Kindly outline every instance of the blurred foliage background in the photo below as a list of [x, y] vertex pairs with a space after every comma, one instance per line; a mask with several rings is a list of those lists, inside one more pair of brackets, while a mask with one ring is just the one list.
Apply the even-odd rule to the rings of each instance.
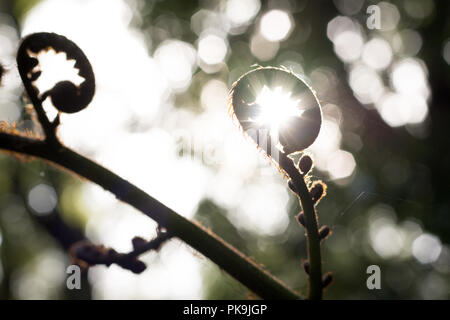
[[[300, 260], [306, 257], [305, 234], [293, 217], [301, 209], [279, 174], [239, 132], [233, 142], [187, 141], [192, 136], [227, 137], [235, 131], [226, 110], [227, 91], [235, 80], [254, 65], [285, 66], [298, 74], [314, 88], [322, 104], [325, 122], [317, 142], [310, 150], [315, 159], [314, 179], [323, 179], [328, 185], [328, 194], [318, 207], [320, 222], [331, 226], [334, 234], [323, 243], [324, 271], [333, 271], [336, 280], [324, 296], [329, 299], [450, 299], [450, 199], [449, 195], [450, 156], [448, 141], [450, 66], [450, 11], [448, 2], [427, 0], [369, 1], [348, 0], [318, 1], [215, 0], [210, 1], [150, 0], [107, 1], [25, 1], [0, 0], [0, 60], [7, 69], [0, 95], [2, 121], [18, 123], [19, 128], [40, 131], [24, 110], [21, 85], [15, 72], [14, 55], [22, 31], [33, 32], [40, 28], [64, 34], [82, 45], [98, 73], [97, 111], [117, 98], [113, 91], [128, 90], [130, 94], [115, 103], [123, 104], [128, 116], [117, 131], [115, 111], [101, 111], [88, 115], [93, 124], [81, 129], [87, 118], [70, 127], [70, 117], [63, 124], [61, 135], [65, 142], [122, 174], [134, 176], [121, 165], [138, 168], [136, 177], [146, 175], [141, 184], [153, 179], [159, 181], [145, 190], [186, 215], [203, 223], [227, 241], [262, 264], [291, 287], [305, 291], [306, 279]], [[139, 229], [138, 214], [80, 179], [40, 161], [23, 161], [3, 152], [0, 156], [0, 297], [4, 299], [49, 298], [177, 298], [236, 299], [250, 296], [245, 288], [209, 262], [175, 240], [165, 246], [160, 253], [144, 257], [149, 266], [148, 275], [135, 277], [117, 268], [93, 268], [83, 282], [83, 291], [65, 289], [65, 267], [70, 263], [65, 251], [75, 242], [86, 238], [126, 250], [132, 236], [138, 234], [151, 238], [154, 225]], [[366, 283], [368, 265], [379, 264], [382, 274], [381, 290], [367, 290]], [[380, 13], [380, 30], [367, 27], [370, 5], [376, 5]], [[192, 151], [195, 145], [214, 154], [224, 162], [205, 161], [204, 154]], [[125, 56], [102, 70], [101, 63], [108, 53]], [[122, 34], [114, 26], [116, 7], [127, 31]], [[72, 26], [79, 36], [69, 34], [70, 13], [81, 23]], [[139, 49], [121, 41], [130, 35], [138, 39]], [[177, 155], [164, 168], [166, 148]], [[146, 149], [158, 150], [161, 159], [151, 168], [154, 155]], [[110, 138], [120, 147], [102, 151]], [[178, 190], [171, 181], [178, 175], [184, 181]], [[107, 49], [97, 56], [94, 43]], [[100, 37], [88, 42], [90, 30]], [[88, 136], [80, 141], [70, 140], [70, 136]], [[128, 83], [117, 84], [121, 75]], [[142, 57], [147, 58], [153, 65], [146, 65]], [[145, 77], [157, 77], [148, 84]]]

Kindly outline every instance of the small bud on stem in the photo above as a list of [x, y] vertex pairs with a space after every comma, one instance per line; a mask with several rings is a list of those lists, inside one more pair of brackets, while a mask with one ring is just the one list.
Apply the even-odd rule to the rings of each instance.
[[321, 181], [315, 181], [310, 189], [310, 193], [312, 200], [314, 204], [317, 204], [321, 198], [323, 198], [326, 194], [326, 185]]
[[308, 261], [307, 260], [303, 262], [303, 268], [305, 272], [305, 273], [309, 275], [310, 271], [310, 265]]
[[304, 213], [302, 212], [300, 212], [296, 217], [299, 223], [304, 227], [305, 227], [305, 220]]
[[319, 235], [321, 240], [325, 239], [326, 237], [330, 235], [330, 228], [328, 226], [325, 226], [321, 227], [319, 231]]
[[333, 281], [333, 276], [331, 272], [329, 272], [325, 274], [322, 278], [322, 287], [325, 288], [329, 286]]
[[132, 241], [133, 249], [135, 250], [141, 248], [146, 244], [149, 242], [141, 237], [137, 236], [132, 239]]
[[300, 174], [305, 175], [311, 170], [313, 162], [311, 157], [308, 155], [303, 155], [300, 160], [299, 163]]

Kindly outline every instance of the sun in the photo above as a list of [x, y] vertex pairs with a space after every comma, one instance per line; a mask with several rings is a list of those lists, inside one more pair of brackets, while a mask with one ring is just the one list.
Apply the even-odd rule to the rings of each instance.
[[292, 99], [291, 92], [287, 92], [283, 91], [281, 86], [272, 89], [266, 86], [264, 86], [254, 103], [260, 107], [260, 112], [256, 119], [254, 119], [260, 126], [268, 128], [272, 137], [277, 136], [281, 126], [287, 122], [290, 117], [300, 117], [304, 111], [298, 108], [299, 100]]
[[302, 151], [312, 145], [320, 131], [322, 120], [321, 106], [314, 92], [304, 80], [287, 70], [273, 67], [262, 67], [250, 71], [243, 75], [233, 85], [229, 101], [230, 113], [238, 119], [240, 128], [249, 136], [268, 154], [274, 147], [280, 152], [289, 154]]

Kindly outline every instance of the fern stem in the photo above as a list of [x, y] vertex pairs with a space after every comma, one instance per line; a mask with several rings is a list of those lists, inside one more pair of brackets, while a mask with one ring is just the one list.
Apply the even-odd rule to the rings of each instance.
[[16, 153], [42, 158], [71, 171], [88, 180], [99, 185], [112, 193], [120, 200], [129, 204], [157, 222], [161, 226], [166, 228], [173, 236], [177, 237], [207, 257], [263, 299], [301, 299], [300, 295], [288, 287], [257, 264], [213, 233], [202, 226], [183, 217], [126, 180], [91, 160], [60, 144], [54, 144], [41, 140], [33, 139], [4, 132], [0, 132], [0, 149]]
[[318, 300], [322, 299], [322, 272], [321, 257], [320, 236], [318, 230], [318, 221], [313, 201], [307, 187], [303, 176], [295, 166], [293, 160], [289, 158], [286, 154], [279, 152], [280, 165], [285, 171], [291, 179], [301, 203], [305, 219], [305, 224], [307, 235], [308, 248], [309, 276], [309, 287], [308, 298], [312, 300]]

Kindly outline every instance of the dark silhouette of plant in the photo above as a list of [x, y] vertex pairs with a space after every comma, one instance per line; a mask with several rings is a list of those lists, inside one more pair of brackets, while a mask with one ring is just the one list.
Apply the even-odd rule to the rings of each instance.
[[[51, 33], [38, 33], [27, 36], [21, 43], [17, 57], [18, 68], [27, 93], [46, 137], [36, 137], [32, 134], [19, 132], [14, 125], [0, 130], [0, 148], [16, 155], [41, 158], [66, 169], [99, 185], [116, 196], [120, 200], [129, 204], [157, 222], [160, 229], [168, 230], [163, 237], [160, 233], [156, 239], [145, 243], [139, 239], [133, 239], [134, 250], [128, 254], [121, 254], [101, 246], [83, 242], [71, 248], [72, 257], [85, 266], [92, 264], [103, 264], [108, 265], [115, 263], [134, 272], [142, 272], [145, 267], [137, 258], [142, 253], [149, 250], [156, 250], [169, 237], [177, 237], [210, 259], [260, 297], [266, 299], [301, 299], [300, 295], [271, 275], [259, 265], [248, 258], [210, 231], [198, 223], [189, 221], [129, 182], [98, 164], [88, 159], [63, 145], [57, 137], [57, 131], [59, 124], [59, 116], [50, 122], [41, 105], [49, 97], [53, 104], [60, 112], [73, 113], [87, 107], [93, 96], [95, 89], [95, 78], [89, 61], [79, 47], [65, 37]], [[48, 49], [66, 53], [67, 57], [76, 61], [75, 66], [79, 71], [79, 75], [86, 79], [79, 86], [67, 81], [60, 81], [51, 89], [41, 94], [34, 84], [41, 74], [37, 60], [34, 56]]]
[[[281, 170], [284, 176], [289, 179], [288, 183], [290, 188], [298, 197], [303, 211], [298, 214], [297, 219], [307, 232], [308, 246], [308, 260], [304, 263], [304, 268], [309, 277], [309, 299], [322, 299], [322, 289], [331, 283], [332, 277], [330, 273], [322, 277], [320, 242], [330, 234], [329, 226], [324, 226], [319, 230], [315, 206], [326, 193], [326, 185], [320, 181], [311, 181], [309, 174], [313, 166], [313, 162], [310, 156], [306, 154], [301, 157], [297, 166], [289, 155], [293, 155], [302, 151], [311, 145], [319, 134], [321, 123], [321, 107], [313, 90], [304, 82], [288, 70], [270, 67], [254, 69], [243, 76], [233, 85], [230, 97], [230, 112], [235, 116], [243, 129], [271, 159]], [[283, 94], [281, 90], [288, 91]]]
[[[90, 62], [79, 47], [74, 43], [65, 37], [54, 33], [35, 33], [23, 38], [17, 54], [17, 63], [20, 75], [28, 96], [30, 98], [44, 131], [47, 141], [57, 144], [56, 130], [59, 123], [59, 115], [51, 124], [48, 120], [42, 107], [42, 102], [50, 96], [53, 106], [61, 112], [70, 113], [74, 113], [80, 111], [88, 106], [94, 96], [95, 90], [95, 77]], [[51, 89], [41, 94], [33, 84], [39, 77], [43, 71], [36, 69], [39, 63], [38, 58], [29, 55], [32, 53], [36, 55], [40, 52], [51, 48], [57, 52], [65, 52], [68, 59], [75, 59], [75, 66], [79, 71], [79, 75], [85, 79], [78, 87], [69, 81], [60, 81]]]
[[81, 241], [74, 244], [70, 249], [70, 254], [74, 263], [82, 267], [85, 269], [91, 266], [98, 265], [104, 265], [109, 266], [114, 263], [125, 269], [129, 270], [137, 274], [141, 273], [146, 269], [146, 265], [137, 258], [144, 253], [153, 250], [159, 250], [164, 242], [171, 238], [171, 234], [158, 228], [156, 238], [150, 241], [148, 241], [140, 237], [136, 237], [132, 239], [133, 250], [127, 254], [119, 253], [115, 250], [111, 248], [106, 248], [102, 245], [95, 245], [87, 241]]

